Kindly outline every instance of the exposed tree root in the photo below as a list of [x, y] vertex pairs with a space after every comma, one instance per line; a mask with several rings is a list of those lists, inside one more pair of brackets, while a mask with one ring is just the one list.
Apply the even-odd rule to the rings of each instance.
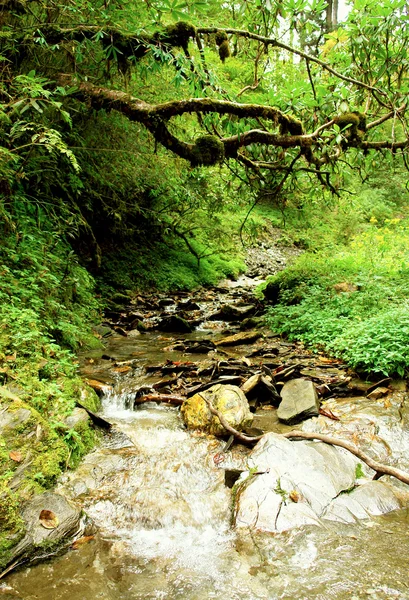
[[[280, 435], [288, 439], [296, 438], [300, 439], [321, 441], [330, 445], [337, 446], [345, 449], [358, 458], [368, 466], [375, 471], [374, 479], [378, 479], [384, 475], [388, 475], [392, 476], [406, 484], [409, 485], [409, 474], [397, 468], [383, 464], [375, 460], [354, 445], [342, 440], [318, 433], [312, 433], [295, 430]], [[264, 435], [253, 437], [249, 436], [238, 431], [229, 424], [221, 413], [215, 409], [209, 400], [203, 397], [211, 413], [217, 417], [224, 428], [238, 440], [246, 444], [253, 444], [262, 439]]]

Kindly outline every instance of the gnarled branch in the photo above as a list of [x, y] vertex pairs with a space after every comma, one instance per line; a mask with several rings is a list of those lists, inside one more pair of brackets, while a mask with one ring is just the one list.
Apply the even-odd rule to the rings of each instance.
[[[375, 478], [378, 479], [384, 475], [388, 475], [392, 476], [406, 484], [409, 485], [409, 474], [402, 470], [379, 462], [374, 459], [362, 451], [356, 446], [345, 441], [322, 434], [295, 430], [280, 435], [288, 439], [294, 438], [310, 440], [317, 440], [327, 444], [340, 447], [345, 449], [361, 460], [368, 466], [376, 472]], [[203, 397], [211, 413], [217, 417], [224, 428], [238, 440], [247, 444], [259, 441], [265, 436], [263, 435], [253, 437], [246, 435], [232, 427], [218, 410], [214, 408], [211, 402], [207, 398]]]

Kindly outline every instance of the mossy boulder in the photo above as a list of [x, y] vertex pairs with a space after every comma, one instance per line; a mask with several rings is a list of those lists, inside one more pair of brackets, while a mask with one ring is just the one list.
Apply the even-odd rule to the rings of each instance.
[[217, 436], [225, 435], [226, 431], [217, 417], [212, 414], [204, 398], [208, 400], [216, 410], [220, 412], [231, 426], [238, 430], [241, 430], [251, 425], [253, 418], [246, 397], [239, 387], [232, 385], [217, 384], [207, 390], [198, 393], [185, 401], [181, 408], [181, 413], [186, 426], [190, 429], [198, 429]]
[[185, 319], [177, 315], [171, 315], [171, 316], [163, 318], [159, 323], [157, 327], [160, 331], [168, 332], [181, 333], [191, 333], [194, 329], [192, 325]]

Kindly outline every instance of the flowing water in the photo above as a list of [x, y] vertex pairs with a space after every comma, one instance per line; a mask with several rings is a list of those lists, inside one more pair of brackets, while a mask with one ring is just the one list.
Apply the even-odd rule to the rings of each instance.
[[[231, 524], [232, 490], [225, 485], [225, 468], [244, 465], [247, 451], [238, 447], [220, 463], [223, 441], [185, 431], [177, 408], [145, 404], [138, 410], [129, 409], [129, 400], [136, 386], [147, 380], [140, 369], [134, 377], [117, 382], [112, 393], [104, 397], [102, 414], [115, 424], [113, 432], [104, 436], [100, 447], [88, 456], [76, 472], [65, 477], [58, 489], [82, 505], [99, 529], [95, 536], [84, 539], [65, 555], [12, 574], [0, 585], [0, 598], [34, 600], [141, 600], [150, 599], [185, 600], [340, 599], [409, 599], [409, 511], [403, 510], [351, 525], [328, 522], [324, 527], [309, 527], [277, 535], [245, 530], [236, 531]], [[144, 363], [155, 360], [168, 342], [155, 333], [133, 339], [112, 338], [108, 351], [123, 360], [132, 357]]]

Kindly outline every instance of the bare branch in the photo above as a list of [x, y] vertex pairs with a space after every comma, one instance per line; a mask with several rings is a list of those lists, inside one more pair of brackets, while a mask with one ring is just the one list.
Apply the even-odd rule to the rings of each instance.
[[[377, 479], [384, 475], [388, 475], [392, 476], [406, 484], [409, 485], [409, 473], [388, 465], [383, 464], [373, 459], [354, 445], [342, 440], [318, 433], [313, 433], [294, 430], [287, 433], [279, 434], [286, 438], [290, 439], [294, 438], [310, 440], [317, 440], [327, 444], [340, 447], [345, 449], [361, 460], [368, 466], [375, 471]], [[210, 412], [218, 418], [222, 426], [238, 440], [245, 443], [254, 443], [262, 439], [264, 435], [253, 437], [249, 436], [238, 431], [229, 424], [221, 413], [215, 409], [210, 401], [204, 396], [202, 396], [209, 408]]]

